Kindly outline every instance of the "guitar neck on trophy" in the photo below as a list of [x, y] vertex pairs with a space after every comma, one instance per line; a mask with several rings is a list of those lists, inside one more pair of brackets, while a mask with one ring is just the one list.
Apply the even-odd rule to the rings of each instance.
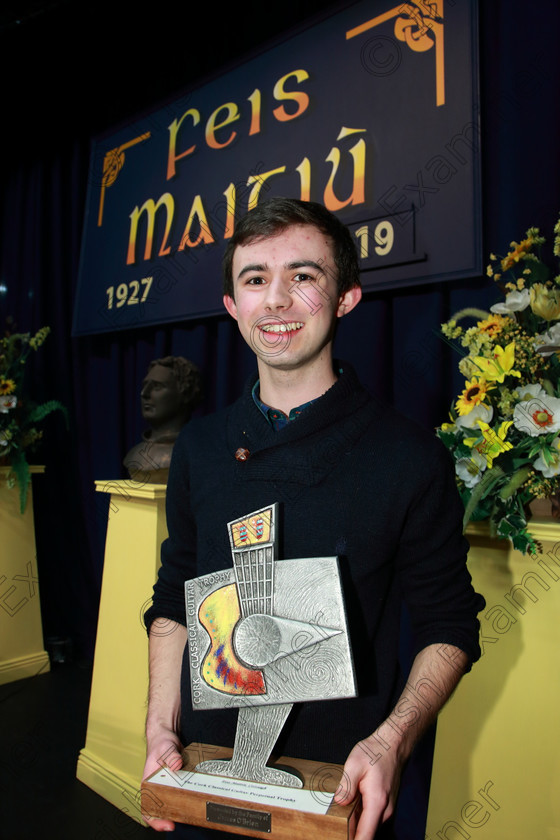
[[142, 810], [145, 815], [257, 837], [266, 836], [279, 840], [293, 840], [293, 836], [321, 836], [322, 840], [340, 840], [352, 837], [359, 810], [358, 800], [344, 807], [332, 801], [342, 777], [343, 766], [284, 756], [271, 760], [271, 753], [294, 704], [356, 696], [356, 687], [337, 557], [276, 560], [277, 505], [271, 505], [227, 524], [234, 567], [187, 581], [185, 589], [193, 709], [198, 712], [210, 709], [239, 707], [234, 749], [204, 744], [190, 744], [183, 753], [183, 768], [177, 772], [163, 767], [142, 784]]

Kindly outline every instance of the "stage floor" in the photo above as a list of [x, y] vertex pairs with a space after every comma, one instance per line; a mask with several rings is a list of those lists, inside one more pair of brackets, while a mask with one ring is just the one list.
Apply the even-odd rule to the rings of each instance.
[[92, 666], [90, 662], [73, 662], [54, 665], [48, 673], [0, 686], [0, 754], [1, 758], [0, 783], [3, 805], [0, 827], [0, 836], [9, 840], [104, 840], [110, 838], [140, 840], [156, 835], [121, 812], [76, 779], [76, 767], [79, 751], [85, 744]]

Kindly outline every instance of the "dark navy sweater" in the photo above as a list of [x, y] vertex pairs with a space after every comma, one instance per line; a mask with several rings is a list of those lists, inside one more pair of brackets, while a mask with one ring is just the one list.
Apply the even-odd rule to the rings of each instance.
[[[433, 643], [452, 644], [466, 652], [472, 662], [479, 657], [477, 612], [484, 606], [483, 599], [474, 592], [465, 562], [468, 545], [462, 535], [462, 510], [448, 453], [437, 439], [366, 393], [349, 364], [342, 364], [343, 372], [331, 389], [281, 430], [273, 431], [251, 396], [256, 376], [249, 381], [241, 398], [225, 410], [187, 425], [175, 444], [168, 483], [167, 510], [169, 537], [162, 546], [162, 565], [154, 591], [154, 603], [146, 615], [147, 627], [155, 617], [166, 617], [185, 624], [184, 580], [232, 566], [226, 523], [276, 501], [280, 510], [279, 558], [339, 556], [359, 694], [354, 699], [307, 703], [295, 708], [284, 728], [278, 746], [285, 755], [343, 763], [354, 744], [371, 733], [390, 712], [403, 684], [398, 660], [402, 602], [406, 604], [413, 632], [413, 654]], [[185, 656], [182, 685], [182, 737], [185, 744], [195, 741], [232, 746], [236, 721], [235, 710], [191, 711], [188, 663]], [[236, 460], [235, 453], [240, 446], [250, 452], [246, 461]]]

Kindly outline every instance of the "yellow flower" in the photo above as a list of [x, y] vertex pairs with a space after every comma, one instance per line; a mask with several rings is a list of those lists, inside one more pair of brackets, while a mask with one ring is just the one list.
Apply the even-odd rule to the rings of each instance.
[[499, 333], [508, 321], [508, 319], [500, 315], [495, 314], [484, 320], [477, 323], [477, 326], [480, 332], [493, 337]]
[[486, 381], [503, 383], [506, 375], [521, 377], [520, 372], [513, 369], [515, 348], [515, 342], [512, 342], [504, 348], [497, 344], [493, 349], [492, 356], [488, 358], [481, 356], [474, 357], [473, 362], [484, 376]]
[[476, 421], [481, 429], [481, 436], [474, 438], [469, 438], [464, 440], [465, 444], [473, 448], [481, 455], [486, 458], [487, 467], [491, 469], [493, 465], [493, 460], [504, 452], [513, 448], [512, 444], [505, 440], [507, 433], [514, 421], [506, 421], [502, 422], [497, 430], [492, 429], [488, 424], [480, 420]]
[[456, 403], [456, 410], [460, 416], [464, 416], [470, 413], [473, 408], [485, 399], [488, 390], [490, 386], [482, 379], [478, 380], [474, 378], [470, 381], [465, 381], [465, 388]]
[[549, 289], [542, 284], [534, 284], [530, 290], [530, 302], [531, 308], [534, 314], [548, 321], [552, 320], [556, 320], [560, 318], [560, 299], [558, 291]]
[[453, 422], [449, 423], [445, 423], [447, 422], [441, 424], [441, 431], [446, 432], [454, 432], [456, 428], [454, 423]]
[[524, 256], [524, 255], [530, 251], [534, 241], [532, 237], [530, 237], [518, 243], [512, 241], [511, 245], [513, 250], [503, 259], [501, 261], [502, 270], [506, 271], [516, 265]]
[[0, 395], [8, 395], [14, 392], [16, 388], [16, 384], [13, 380], [9, 379], [8, 380], [4, 379], [0, 379]]
[[50, 332], [50, 327], [46, 326], [39, 329], [35, 335], [29, 340], [29, 344], [32, 349], [36, 350], [43, 344]]

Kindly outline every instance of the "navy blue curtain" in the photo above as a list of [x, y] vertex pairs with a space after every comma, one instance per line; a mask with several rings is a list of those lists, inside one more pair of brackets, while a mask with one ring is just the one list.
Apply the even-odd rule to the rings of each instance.
[[[81, 49], [91, 27], [74, 28], [70, 45], [60, 37], [53, 42], [37, 31], [28, 50], [43, 50], [34, 95], [25, 100], [11, 89], [13, 115], [5, 134], [11, 146], [0, 175], [1, 190], [0, 324], [9, 313], [22, 331], [33, 331], [48, 323], [53, 332], [29, 367], [36, 399], [60, 399], [70, 409], [69, 431], [55, 414], [48, 420], [43, 448], [37, 458], [48, 470], [35, 484], [38, 555], [45, 636], [71, 637], [78, 655], [92, 655], [103, 561], [107, 497], [94, 491], [94, 480], [125, 477], [121, 459], [143, 432], [138, 389], [150, 360], [170, 353], [195, 360], [205, 375], [206, 400], [198, 412], [206, 413], [233, 401], [255, 362], [227, 317], [77, 339], [70, 336], [87, 177], [88, 136], [192, 82], [200, 73], [220, 69], [228, 59], [297, 20], [298, 12], [288, 4], [281, 21], [258, 24], [257, 12], [239, 38], [228, 37], [234, 18], [225, 21], [214, 37], [199, 35], [207, 49], [192, 52], [192, 42], [169, 16], [162, 22], [136, 20], [130, 39], [131, 16], [120, 19], [120, 39], [115, 34], [115, 18], [97, 46], [97, 65], [92, 67], [90, 51]], [[497, 0], [480, 3], [481, 129], [484, 252], [503, 251], [532, 224], [549, 234], [560, 210], [560, 123], [556, 114], [560, 97], [560, 52], [557, 46], [560, 10], [556, 0], [542, 0], [527, 22], [527, 4], [517, 0]], [[458, 359], [437, 334], [440, 323], [466, 304], [487, 308], [498, 296], [485, 276], [466, 281], [435, 284], [369, 295], [352, 315], [340, 323], [336, 354], [351, 361], [368, 387], [428, 429], [443, 421], [460, 382], [456, 369]], [[72, 135], [71, 78], [79, 79], [81, 93], [74, 109], [83, 116]], [[133, 83], [141, 63], [151, 61], [150, 84]], [[24, 44], [20, 33], [7, 33], [15, 42], [13, 56]], [[149, 47], [137, 36], [140, 28], [153, 34]], [[16, 74], [24, 59], [19, 54], [11, 70]], [[65, 16], [72, 7], [61, 3]], [[120, 51], [118, 64], [109, 62]]]

